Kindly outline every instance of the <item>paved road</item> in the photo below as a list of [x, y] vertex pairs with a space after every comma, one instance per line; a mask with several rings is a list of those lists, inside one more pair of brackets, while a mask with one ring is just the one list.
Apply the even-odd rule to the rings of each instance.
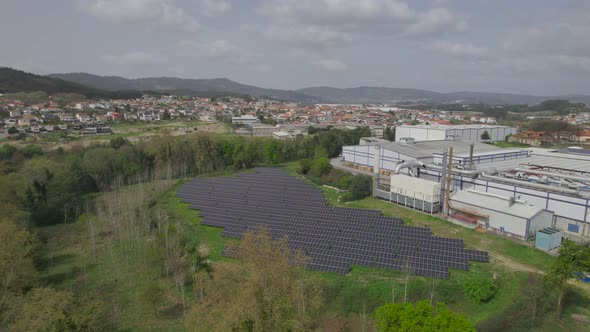
[[370, 172], [352, 168], [342, 165], [341, 159], [338, 157], [339, 158], [334, 158], [330, 160], [330, 164], [335, 168], [345, 170], [350, 172], [354, 174], [363, 174], [372, 176], [373, 174]]

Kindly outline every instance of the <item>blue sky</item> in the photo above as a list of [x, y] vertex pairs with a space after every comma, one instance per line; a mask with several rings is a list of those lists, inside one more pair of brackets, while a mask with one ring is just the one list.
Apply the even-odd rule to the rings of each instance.
[[467, 90], [551, 95], [590, 92], [590, 1], [577, 0], [311, 0], [4, 0], [0, 16], [0, 64], [42, 74], [60, 72], [82, 72], [130, 77], [173, 76], [188, 78], [226, 77], [242, 83], [271, 88], [293, 89], [314, 86], [354, 87], [363, 85], [429, 89], [444, 92]]

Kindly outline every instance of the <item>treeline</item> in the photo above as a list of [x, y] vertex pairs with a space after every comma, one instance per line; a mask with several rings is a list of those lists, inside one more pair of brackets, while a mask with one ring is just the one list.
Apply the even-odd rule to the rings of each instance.
[[[498, 119], [508, 119], [510, 114], [514, 114], [532, 112], [542, 112], [549, 111], [557, 113], [559, 115], [567, 115], [571, 113], [586, 111], [586, 105], [582, 103], [572, 103], [567, 100], [557, 99], [550, 99], [535, 105], [519, 104], [494, 106], [481, 103], [468, 105], [468, 108], [464, 108], [462, 104], [442, 104], [434, 106], [438, 109], [446, 111], [463, 111], [480, 112], [487, 116], [494, 117]], [[425, 105], [425, 109], [431, 106]]]
[[52, 152], [44, 153], [38, 146], [32, 145], [20, 149], [10, 145], [0, 146], [0, 187], [4, 188], [0, 194], [0, 206], [6, 217], [17, 220], [24, 225], [48, 225], [74, 220], [81, 210], [84, 195], [110, 190], [123, 184], [133, 184], [161, 178], [174, 179], [237, 170], [260, 165], [276, 165], [284, 162], [306, 158], [313, 158], [317, 150], [321, 150], [324, 157], [331, 158], [339, 155], [343, 145], [358, 144], [360, 137], [371, 135], [367, 128], [358, 128], [354, 130], [332, 130], [288, 141], [234, 136], [214, 136], [202, 133], [183, 137], [163, 137], [154, 139], [147, 143], [133, 144], [122, 138], [113, 139], [109, 144], [98, 144], [87, 147], [77, 146], [67, 151], [60, 148]]
[[110, 91], [102, 90], [63, 80], [29, 73], [22, 71], [4, 67], [0, 67], [0, 92], [6, 93], [27, 92], [43, 91], [49, 94], [66, 93], [74, 93], [82, 95], [90, 99], [97, 99], [101, 98], [110, 99], [133, 99], [142, 97], [142, 93], [138, 91], [125, 90], [119, 91]]

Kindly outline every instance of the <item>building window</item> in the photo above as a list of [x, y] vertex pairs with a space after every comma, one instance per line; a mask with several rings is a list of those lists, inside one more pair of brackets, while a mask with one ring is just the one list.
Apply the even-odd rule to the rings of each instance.
[[579, 225], [575, 224], [568, 224], [568, 231], [574, 233], [579, 233]]

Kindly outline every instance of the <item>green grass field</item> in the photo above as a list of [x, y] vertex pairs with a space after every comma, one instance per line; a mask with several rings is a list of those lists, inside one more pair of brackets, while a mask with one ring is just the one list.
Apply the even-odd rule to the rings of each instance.
[[498, 147], [505, 148], [525, 148], [530, 147], [530, 145], [513, 142], [511, 142], [499, 141], [492, 144]]

